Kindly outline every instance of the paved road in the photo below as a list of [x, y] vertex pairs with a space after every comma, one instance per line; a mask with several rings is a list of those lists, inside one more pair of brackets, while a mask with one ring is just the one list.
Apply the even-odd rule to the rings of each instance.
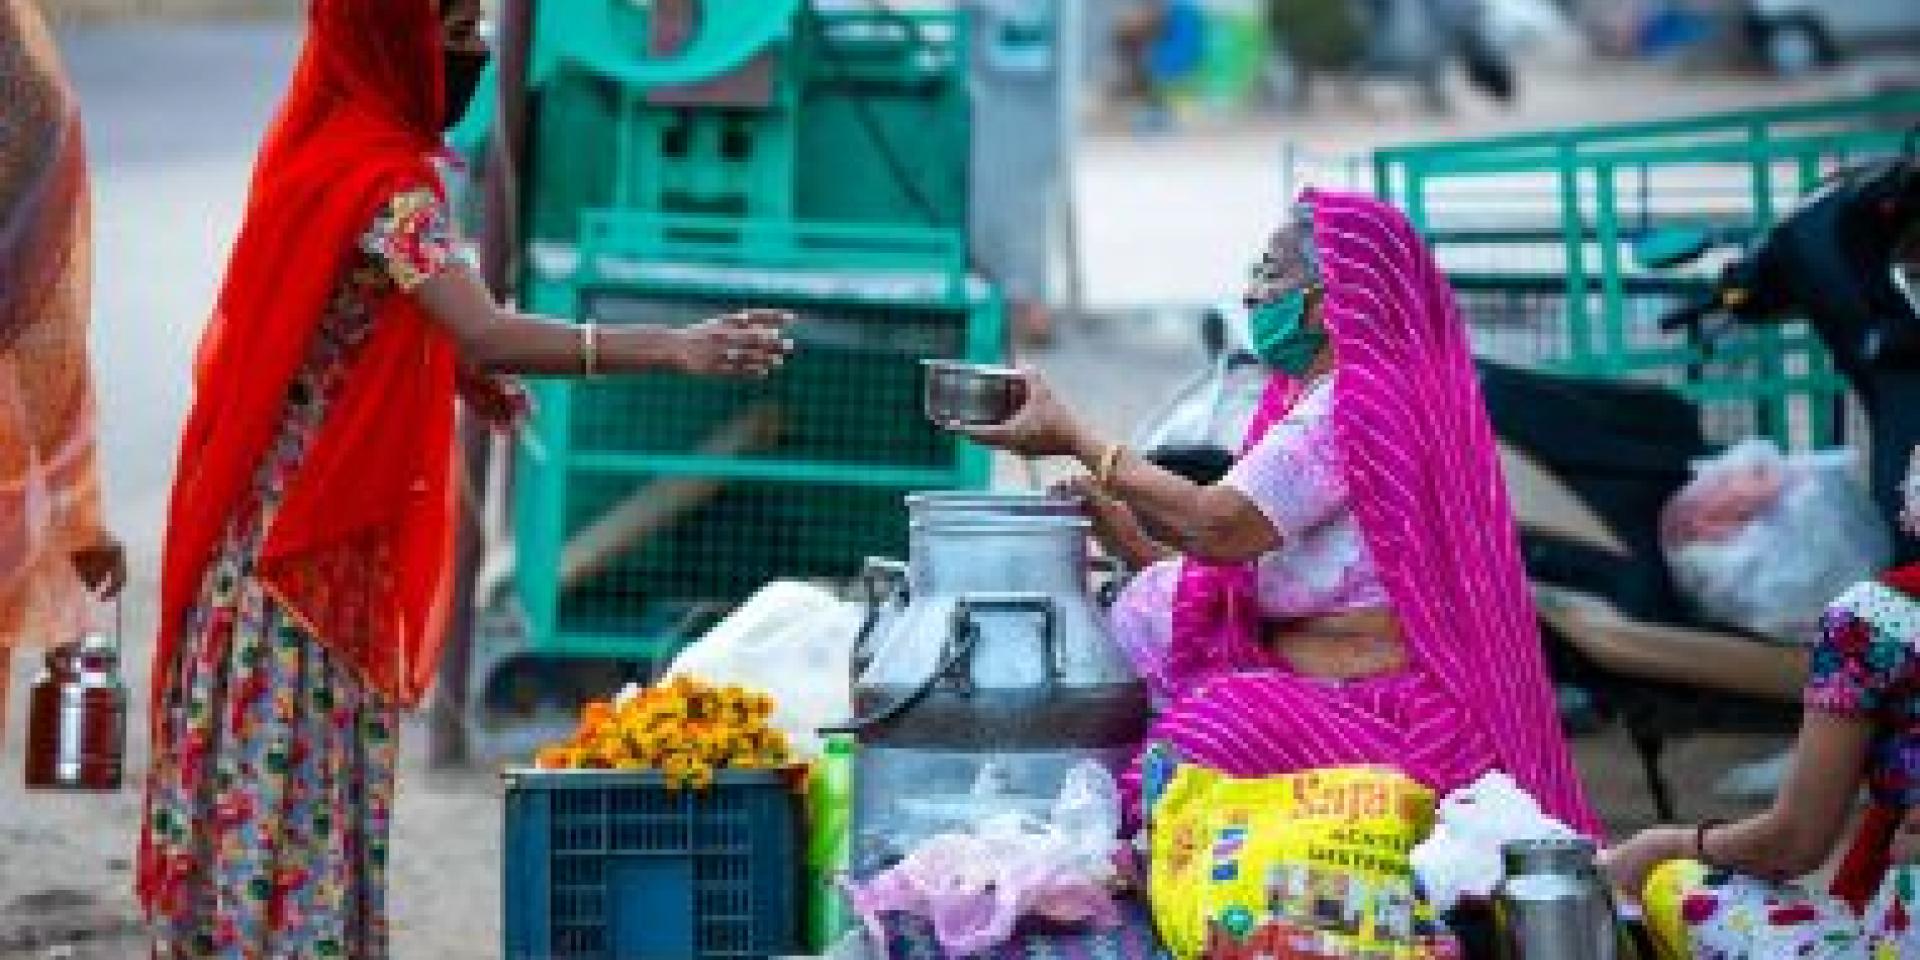
[[253, 150], [280, 94], [298, 42], [296, 32], [286, 24], [246, 26], [96, 29], [67, 39], [69, 64], [82, 93], [96, 179], [97, 239], [96, 355], [112, 517], [143, 556], [156, 544], [172, 450], [186, 402], [191, 353], [210, 306], [225, 254], [238, 222]]

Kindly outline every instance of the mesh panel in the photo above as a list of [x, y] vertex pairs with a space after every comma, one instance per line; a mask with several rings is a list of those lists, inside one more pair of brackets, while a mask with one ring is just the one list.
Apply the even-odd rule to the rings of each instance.
[[[901, 555], [905, 545], [905, 518], [899, 489], [734, 480], [706, 501], [598, 573], [561, 592], [560, 630], [585, 634], [648, 633], [705, 605], [738, 601], [773, 579], [851, 578], [865, 555]], [[577, 530], [659, 477], [582, 474], [575, 477], [569, 492], [568, 530]]]
[[893, 306], [783, 304], [773, 298], [661, 301], [602, 294], [587, 298], [587, 313], [598, 322], [687, 325], [736, 307], [788, 307], [801, 317], [792, 330], [799, 347], [787, 367], [766, 383], [732, 383], [667, 376], [601, 381], [576, 389], [572, 440], [576, 452], [692, 453], [728, 421], [758, 409], [771, 409], [777, 415], [777, 440], [748, 454], [770, 458], [889, 465], [944, 466], [952, 463], [954, 443], [920, 417], [921, 358], [958, 356], [964, 351], [968, 317], [965, 311]]
[[[653, 777], [606, 774], [583, 783], [579, 774], [519, 775], [512, 790], [548, 792], [547, 805], [509, 803], [508, 831], [516, 851], [543, 859], [552, 888], [537, 889], [509, 880], [508, 936], [544, 911], [551, 940], [539, 955], [553, 960], [651, 960], [779, 956], [796, 951], [799, 838], [794, 795], [777, 775], [725, 774], [714, 788], [698, 792], [668, 790]], [[691, 939], [692, 951], [661, 935], [667, 928]], [[524, 870], [533, 864], [509, 861], [508, 871]]]
[[[953, 437], [931, 426], [921, 414], [922, 358], [963, 355], [971, 316], [965, 308], [805, 302], [790, 304], [801, 319], [791, 331], [800, 348], [784, 370], [763, 383], [730, 383], [666, 375], [579, 383], [558, 394], [566, 415], [542, 417], [542, 431], [566, 425], [562, 457], [530, 465], [565, 479], [545, 488], [561, 500], [555, 514], [562, 542], [573, 541], [620, 510], [671, 503], [642, 534], [600, 558], [594, 570], [567, 583], [541, 570], [523, 580], [523, 589], [557, 592], [553, 630], [559, 637], [677, 637], [774, 579], [849, 579], [868, 555], [901, 555], [905, 545], [904, 492], [958, 482], [960, 447]], [[605, 324], [685, 325], [745, 304], [721, 297], [664, 299], [601, 293], [585, 298], [589, 315]], [[755, 306], [781, 306], [778, 300], [755, 299]]]

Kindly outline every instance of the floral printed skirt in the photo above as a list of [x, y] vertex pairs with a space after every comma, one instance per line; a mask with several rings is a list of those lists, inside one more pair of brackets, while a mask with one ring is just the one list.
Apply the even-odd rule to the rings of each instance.
[[1913, 928], [1913, 911], [1920, 903], [1920, 868], [1908, 866], [1893, 868], [1864, 918], [1856, 915], [1841, 901], [1794, 885], [1772, 884], [1752, 877], [1711, 869], [1690, 861], [1677, 861], [1660, 867], [1648, 883], [1646, 913], [1665, 960], [1767, 960], [1793, 958], [1820, 958], [1824, 960], [1920, 960], [1920, 931]]
[[215, 958], [239, 960], [379, 960], [388, 956], [385, 884], [399, 714], [366, 689], [266, 592], [239, 551], [231, 550], [212, 567], [185, 634], [165, 697], [164, 727], [148, 785], [147, 838], [164, 872], [151, 919], [156, 960]]

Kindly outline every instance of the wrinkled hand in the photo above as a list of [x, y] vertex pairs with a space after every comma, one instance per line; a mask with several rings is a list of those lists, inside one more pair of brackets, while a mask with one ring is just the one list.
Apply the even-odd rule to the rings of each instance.
[[1637, 901], [1642, 897], [1649, 876], [1660, 864], [1687, 856], [1692, 842], [1691, 832], [1674, 827], [1657, 827], [1640, 832], [1620, 845], [1603, 850], [1599, 856], [1599, 864], [1617, 890], [1627, 898]]
[[681, 330], [676, 346], [677, 354], [675, 368], [690, 375], [757, 378], [767, 376], [779, 368], [794, 349], [784, 330], [796, 319], [791, 313], [779, 310], [753, 309], [729, 314]]
[[458, 384], [461, 399], [472, 413], [491, 428], [502, 432], [515, 430], [523, 424], [532, 411], [532, 399], [524, 384], [517, 378], [503, 375], [474, 373], [463, 371]]
[[946, 424], [949, 428], [987, 446], [1030, 457], [1071, 455], [1081, 448], [1087, 436], [1086, 429], [1076, 416], [1056, 397], [1051, 388], [1037, 372], [1028, 370], [1022, 372], [1026, 382], [1026, 402], [1006, 423], [990, 425]]
[[128, 570], [124, 546], [110, 535], [102, 534], [95, 544], [71, 552], [70, 559], [78, 576], [88, 589], [101, 599], [112, 599], [118, 596], [126, 585]]
[[1149, 558], [1146, 554], [1153, 541], [1130, 506], [1100, 489], [1092, 476], [1078, 475], [1053, 485], [1052, 490], [1056, 495], [1077, 498], [1085, 504], [1092, 522], [1094, 537], [1107, 554], [1133, 566], [1142, 566]]
[[1139, 523], [1131, 507], [1100, 488], [1093, 477], [1081, 474], [1053, 484], [1052, 491], [1057, 495], [1081, 499], [1085, 503], [1097, 533], [1104, 539], [1116, 533], [1139, 528]]

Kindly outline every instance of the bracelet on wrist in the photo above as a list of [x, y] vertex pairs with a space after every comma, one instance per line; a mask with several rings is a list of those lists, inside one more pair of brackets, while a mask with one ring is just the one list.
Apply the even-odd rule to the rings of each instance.
[[599, 328], [596, 323], [588, 322], [581, 326], [581, 355], [583, 376], [587, 378], [597, 377], [599, 373]]
[[1700, 822], [1694, 829], [1692, 854], [1694, 860], [1706, 866], [1714, 866], [1713, 861], [1707, 850], [1707, 839], [1710, 831], [1726, 825], [1727, 821], [1720, 819], [1709, 819]]
[[1095, 475], [1096, 488], [1103, 492], [1111, 492], [1115, 472], [1125, 451], [1125, 447], [1120, 444], [1112, 444], [1107, 447], [1100, 459]]

